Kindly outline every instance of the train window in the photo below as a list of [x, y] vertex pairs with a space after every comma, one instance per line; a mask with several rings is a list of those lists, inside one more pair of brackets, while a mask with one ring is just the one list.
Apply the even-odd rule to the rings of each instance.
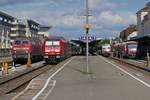
[[132, 44], [128, 45], [128, 48], [137, 48], [137, 45], [135, 44]]
[[60, 45], [60, 41], [46, 41], [45, 45], [50, 46], [59, 46]]
[[60, 41], [53, 41], [53, 45], [55, 46], [59, 46], [60, 45]]
[[45, 45], [50, 46], [54, 45], [53, 44], [53, 42], [51, 41], [46, 41]]
[[16, 41], [15, 42], [16, 45], [20, 45], [21, 43], [22, 42], [18, 40]]
[[29, 44], [29, 42], [27, 41], [23, 41], [22, 44]]

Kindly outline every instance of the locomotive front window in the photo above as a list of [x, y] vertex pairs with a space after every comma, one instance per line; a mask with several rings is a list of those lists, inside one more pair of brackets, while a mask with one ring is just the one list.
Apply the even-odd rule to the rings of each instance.
[[50, 46], [54, 45], [53, 44], [53, 42], [51, 41], [46, 41], [45, 45]]
[[29, 44], [29, 42], [28, 41], [24, 41], [21, 43], [25, 44]]
[[22, 42], [18, 40], [16, 41], [15, 42], [16, 45], [20, 45], [21, 43]]
[[60, 45], [60, 41], [46, 41], [45, 45], [48, 46], [59, 46]]
[[53, 45], [55, 46], [59, 46], [60, 44], [60, 42], [58, 41], [53, 41]]
[[132, 49], [133, 48], [137, 48], [137, 45], [135, 44], [132, 44], [128, 45], [128, 48]]

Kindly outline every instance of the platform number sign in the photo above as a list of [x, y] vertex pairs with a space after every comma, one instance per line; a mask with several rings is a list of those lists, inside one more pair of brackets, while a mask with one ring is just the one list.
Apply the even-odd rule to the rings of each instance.
[[[96, 37], [94, 36], [88, 36], [88, 39], [90, 41], [96, 40]], [[87, 37], [86, 36], [83, 36], [79, 37], [79, 41], [80, 40], [84, 41], [87, 40]]]

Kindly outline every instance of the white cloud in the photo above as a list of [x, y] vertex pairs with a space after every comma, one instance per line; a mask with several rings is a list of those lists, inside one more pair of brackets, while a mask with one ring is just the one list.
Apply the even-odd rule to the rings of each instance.
[[83, 20], [80, 16], [75, 16], [70, 15], [66, 16], [62, 16], [60, 20], [59, 19], [60, 23], [62, 23], [67, 27], [81, 27], [81, 26], [83, 23], [82, 19]]
[[[60, 30], [65, 28], [67, 30], [63, 30], [66, 31], [71, 30], [71, 32], [74, 28], [74, 31], [79, 31], [83, 30], [83, 27], [85, 23], [85, 18], [82, 16], [86, 13], [84, 12], [85, 7], [84, 6], [85, 2], [81, 0], [43, 0], [45, 1], [39, 0], [21, 0], [23, 1], [17, 0], [13, 0], [13, 4], [7, 3], [10, 0], [0, 0], [1, 5], [6, 4], [5, 8], [1, 7], [0, 8], [4, 9], [5, 10], [11, 15], [15, 17], [22, 18], [29, 18], [34, 20], [42, 24], [51, 25], [59, 30], [60, 28]], [[90, 21], [91, 24], [92, 22], [92, 30], [96, 30], [98, 33], [101, 32], [108, 32], [108, 36], [110, 32], [115, 33], [120, 32], [121, 28], [128, 26], [130, 24], [136, 24], [136, 15], [135, 13], [127, 12], [121, 12], [121, 10], [118, 10], [119, 4], [112, 2], [109, 0], [89, 0], [90, 12], [93, 16], [91, 16]], [[116, 10], [119, 13], [115, 13]], [[21, 2], [24, 1], [24, 3]]]
[[108, 0], [89, 0], [89, 7], [92, 9], [100, 9], [98, 10], [103, 9], [112, 9], [117, 7], [117, 4], [113, 3]]
[[101, 22], [111, 24], [119, 24], [123, 22], [123, 18], [117, 14], [114, 14], [110, 11], [104, 11], [106, 12], [102, 12], [98, 17], [98, 20]]
[[128, 12], [124, 13], [115, 13], [112, 11], [104, 11], [102, 12], [97, 16], [92, 17], [92, 23], [97, 24], [101, 26], [107, 27], [105, 26], [110, 27], [115, 27], [120, 25], [121, 26], [126, 26], [130, 24], [136, 24], [137, 19], [136, 21], [136, 15], [132, 13]]

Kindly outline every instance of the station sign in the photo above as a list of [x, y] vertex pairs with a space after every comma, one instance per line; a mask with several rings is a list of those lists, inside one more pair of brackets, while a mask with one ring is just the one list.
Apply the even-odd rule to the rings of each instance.
[[[91, 41], [96, 40], [96, 37], [94, 36], [88, 36], [88, 40]], [[87, 36], [83, 36], [79, 37], [79, 40], [86, 41], [87, 40]]]

